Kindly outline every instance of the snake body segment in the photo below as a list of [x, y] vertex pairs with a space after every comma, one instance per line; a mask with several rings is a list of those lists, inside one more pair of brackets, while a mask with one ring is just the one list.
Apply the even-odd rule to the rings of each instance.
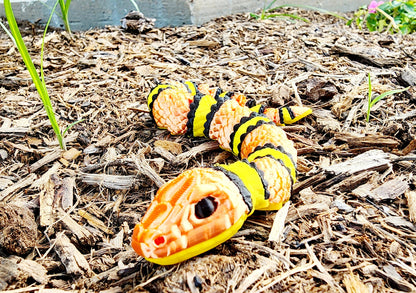
[[175, 264], [197, 255], [214, 247], [230, 238], [240, 229], [247, 217], [257, 210], [277, 210], [289, 199], [292, 186], [296, 179], [296, 164], [297, 154], [292, 142], [278, 125], [294, 122], [310, 114], [312, 110], [306, 107], [285, 107], [277, 109], [254, 105], [243, 95], [239, 95], [202, 85], [198, 87], [190, 81], [182, 83], [162, 84], [152, 89], [148, 97], [148, 104], [151, 115], [157, 125], [173, 134], [185, 134], [217, 140], [222, 148], [231, 152], [240, 159], [234, 163], [217, 165], [211, 168], [197, 168], [186, 171], [160, 188], [141, 222], [136, 225], [132, 238], [132, 245], [138, 254], [152, 262], [163, 265]]

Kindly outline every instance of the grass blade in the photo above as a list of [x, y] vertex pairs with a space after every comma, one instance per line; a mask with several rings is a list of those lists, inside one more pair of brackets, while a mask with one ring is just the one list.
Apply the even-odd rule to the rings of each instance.
[[281, 8], [289, 7], [296, 8], [300, 8], [312, 10], [316, 11], [333, 16], [335, 17], [346, 21], [347, 19], [344, 17], [334, 12], [324, 9], [311, 6], [307, 5], [297, 4], [283, 4], [285, 5], [280, 5], [270, 9], [266, 12], [268, 12]]
[[57, 137], [59, 144], [62, 149], [65, 149], [65, 145], [58, 125], [46, 87], [41, 80], [31, 59], [16, 22], [13, 11], [11, 5], [10, 0], [4, 0], [4, 5], [6, 17], [9, 23], [10, 31], [14, 38], [19, 51], [28, 70], [43, 103], [44, 107], [53, 129]]
[[411, 87], [406, 87], [408, 88], [397, 89], [388, 91], [381, 94], [375, 98], [371, 101], [371, 107], [375, 104], [380, 100], [387, 96], [396, 94], [397, 93], [403, 92], [409, 89]]
[[61, 9], [62, 19], [64, 23], [65, 29], [70, 35], [71, 33], [71, 31], [68, 17], [68, 13], [71, 2], [71, 0], [65, 0], [67, 1], [62, 0], [58, 0]]
[[370, 73], [368, 73], [368, 104], [367, 113], [366, 122], [369, 122], [371, 108], [379, 101], [385, 97], [386, 97], [390, 95], [394, 95], [394, 94], [406, 91], [411, 87], [407, 87], [405, 88], [392, 90], [385, 92], [376, 97], [377, 98], [372, 99], [372, 87], [371, 82]]
[[86, 119], [82, 119], [78, 120], [74, 122], [73, 122], [66, 127], [65, 130], [64, 130], [62, 135], [65, 136], [66, 132], [75, 125], [79, 123], [84, 121]]
[[371, 78], [370, 73], [369, 71], [368, 76], [368, 102], [367, 113], [366, 122], [369, 122], [370, 113], [371, 109], [372, 91]]
[[0, 20], [0, 25], [9, 37], [12, 39], [13, 42], [17, 47], [16, 42], [12, 34], [11, 33], [1, 21]]
[[139, 8], [137, 4], [134, 0], [130, 0], [130, 1], [134, 7], [136, 11], [140, 12]]

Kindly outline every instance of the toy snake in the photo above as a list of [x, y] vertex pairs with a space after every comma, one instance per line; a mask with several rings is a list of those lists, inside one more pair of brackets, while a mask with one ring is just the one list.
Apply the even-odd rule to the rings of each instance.
[[166, 129], [172, 134], [187, 134], [197, 137], [206, 137], [218, 141], [220, 147], [233, 153], [240, 160], [228, 165], [222, 164], [209, 168], [197, 168], [186, 171], [160, 188], [141, 221], [133, 230], [132, 245], [135, 251], [149, 261], [163, 265], [168, 265], [180, 262], [209, 250], [230, 238], [240, 229], [247, 217], [257, 210], [278, 210], [290, 198], [292, 186], [296, 179], [296, 167], [297, 153], [292, 142], [278, 125], [292, 123], [310, 114], [312, 109], [299, 106], [294, 107], [268, 108], [258, 105], [251, 105], [245, 96], [222, 91], [219, 87], [212, 89], [205, 85], [198, 86], [188, 81], [183, 83], [161, 84], [152, 89], [148, 97], [148, 104], [151, 115], [159, 128]]

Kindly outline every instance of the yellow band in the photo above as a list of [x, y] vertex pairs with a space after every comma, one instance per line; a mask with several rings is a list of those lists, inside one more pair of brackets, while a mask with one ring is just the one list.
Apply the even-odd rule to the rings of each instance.
[[265, 199], [266, 191], [262, 179], [256, 169], [250, 165], [247, 161], [238, 161], [228, 165], [219, 165], [220, 167], [233, 173], [237, 175], [250, 193], [252, 203], [253, 207], [250, 214], [254, 212], [254, 210], [259, 209], [265, 208], [269, 205], [269, 201]]
[[232, 144], [232, 151], [237, 157], [239, 154], [239, 145], [241, 144], [242, 140], [242, 136], [247, 134], [248, 128], [252, 126], [255, 127], [258, 122], [263, 121], [267, 123], [271, 122], [272, 121], [268, 118], [264, 116], [259, 115], [252, 118], [245, 122], [240, 125], [233, 135], [233, 138], [231, 142]]
[[171, 85], [165, 84], [160, 84], [158, 85], [152, 89], [148, 96], [147, 103], [149, 110], [152, 111], [152, 105], [153, 103], [156, 99], [159, 93], [163, 90], [169, 88], [175, 88]]
[[280, 160], [282, 163], [288, 170], [294, 183], [296, 182], [296, 165], [292, 158], [282, 149], [270, 147], [265, 147], [255, 151], [248, 156], [247, 161], [251, 162], [257, 158], [262, 157], [270, 156], [277, 160]]
[[193, 129], [193, 136], [196, 137], [200, 137], [204, 136], [204, 124], [205, 124], [207, 120], [207, 116], [211, 111], [212, 104], [213, 105], [217, 103], [216, 99], [209, 95], [204, 95], [201, 99], [195, 112], [195, 117], [194, 117], [192, 129]]

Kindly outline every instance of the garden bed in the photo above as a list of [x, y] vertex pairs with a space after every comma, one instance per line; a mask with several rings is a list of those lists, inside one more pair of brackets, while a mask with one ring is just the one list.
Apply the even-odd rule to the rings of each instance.
[[[414, 174], [416, 152], [416, 35], [393, 35], [363, 31], [348, 27], [343, 20], [316, 12], [288, 9], [287, 13], [295, 13], [310, 20], [306, 22], [283, 19], [255, 20], [244, 14], [219, 18], [199, 27], [189, 26], [156, 29], [140, 34], [113, 27], [74, 33], [72, 38], [64, 31], [49, 32], [46, 37], [44, 65], [46, 84], [61, 126], [85, 119], [70, 129], [66, 137], [67, 152], [60, 149], [35, 88], [17, 50], [5, 33], [1, 30], [0, 103], [0, 224], [3, 234], [0, 238], [0, 290], [28, 291], [32, 292], [53, 289], [113, 292], [358, 292], [414, 292], [416, 288], [416, 178]], [[301, 104], [313, 108], [313, 114], [296, 124], [283, 127], [298, 150], [298, 176], [287, 215], [278, 214], [285, 222], [280, 241], [268, 241], [276, 212], [255, 212], [233, 238], [204, 254], [174, 266], [158, 266], [138, 257], [130, 245], [132, 229], [141, 218], [158, 187], [188, 168], [235, 161], [214, 142], [180, 136], [173, 136], [153, 124], [147, 111], [146, 97], [152, 87], [167, 80], [190, 80], [242, 93], [272, 107]], [[42, 29], [25, 23], [21, 29], [35, 65], [39, 66]], [[367, 123], [368, 72], [374, 94], [410, 86], [406, 92], [386, 97], [373, 106]]]

